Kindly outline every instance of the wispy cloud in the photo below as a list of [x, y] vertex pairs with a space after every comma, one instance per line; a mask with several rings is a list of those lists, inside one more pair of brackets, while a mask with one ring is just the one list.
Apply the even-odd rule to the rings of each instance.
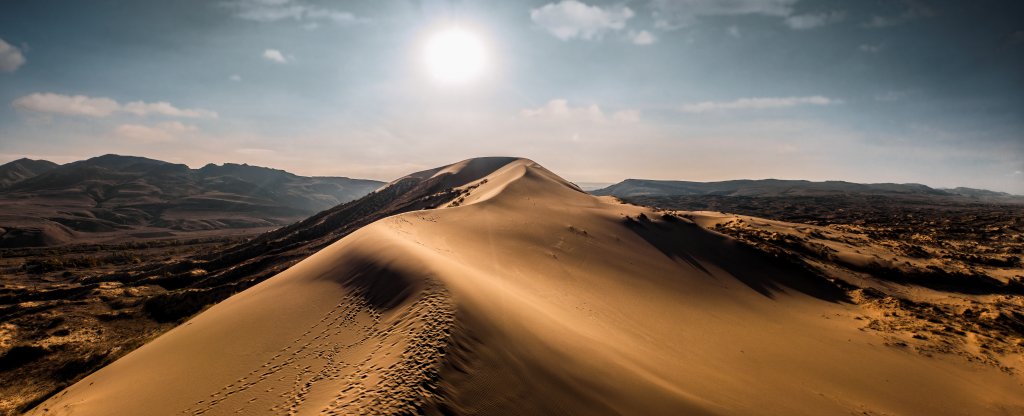
[[182, 123], [177, 121], [158, 123], [152, 126], [137, 124], [123, 124], [115, 128], [114, 132], [118, 137], [144, 143], [168, 142], [176, 140], [179, 135], [199, 130], [196, 126]]
[[[571, 121], [607, 122], [609, 119], [601, 108], [596, 104], [576, 106], [571, 105], [567, 99], [553, 99], [544, 105], [536, 108], [530, 108], [521, 110], [519, 115], [528, 118]], [[641, 116], [641, 111], [633, 109], [624, 109], [614, 112], [611, 116], [611, 121], [620, 122], [636, 122], [640, 120]]]
[[82, 95], [71, 96], [51, 93], [36, 93], [16, 98], [12, 103], [12, 107], [18, 110], [24, 110], [43, 113], [97, 117], [106, 117], [120, 110], [122, 106], [113, 99], [102, 97], [90, 97]]
[[623, 30], [628, 20], [634, 17], [635, 13], [629, 7], [607, 7], [593, 6], [574, 0], [564, 0], [558, 3], [550, 3], [536, 9], [532, 9], [530, 15], [533, 22], [563, 41], [577, 38], [587, 40], [593, 40], [602, 38], [606, 32]]
[[594, 104], [593, 105], [572, 107], [566, 99], [552, 99], [546, 104], [540, 107], [521, 110], [520, 114], [525, 117], [532, 118], [573, 119], [585, 119], [593, 121], [604, 121], [604, 116], [603, 112], [598, 105]]
[[234, 0], [222, 4], [234, 12], [234, 16], [241, 19], [262, 22], [272, 22], [284, 20], [305, 21], [328, 21], [340, 24], [349, 24], [362, 22], [366, 19], [360, 18], [349, 12], [318, 6], [295, 0]]
[[749, 15], [747, 14], [783, 17], [793, 14], [793, 6], [798, 0], [732, 0], [728, 1], [712, 0], [654, 0], [651, 4], [656, 27], [664, 29], [674, 29], [692, 25], [702, 16]]
[[795, 30], [803, 30], [815, 28], [843, 20], [845, 13], [841, 11], [814, 13], [796, 14], [794, 6], [799, 0], [653, 0], [651, 4], [652, 14], [656, 27], [660, 29], [671, 30], [693, 25], [702, 17], [709, 16], [724, 16], [757, 15], [781, 18], [787, 26]]
[[216, 118], [217, 114], [213, 111], [202, 109], [181, 109], [174, 106], [169, 103], [161, 101], [161, 102], [148, 103], [140, 101], [134, 101], [122, 105], [120, 111], [126, 112], [140, 116], [155, 115], [160, 115], [173, 117], [194, 118]]
[[683, 105], [682, 111], [688, 113], [700, 113], [721, 111], [742, 110], [756, 110], [790, 108], [792, 107], [809, 105], [814, 106], [823, 106], [841, 103], [843, 101], [821, 96], [806, 96], [804, 97], [764, 97], [742, 98], [731, 101], [707, 101], [698, 103]]
[[631, 123], [640, 121], [641, 117], [641, 112], [638, 110], [627, 109], [618, 111], [612, 114], [612, 120], [619, 122]]
[[335, 10], [323, 8], [311, 7], [306, 7], [305, 12], [305, 19], [324, 20], [334, 22], [334, 23], [345, 24], [357, 23], [366, 20], [357, 17], [353, 14], [349, 12]]
[[880, 52], [883, 48], [883, 44], [862, 44], [857, 47], [860, 51], [868, 53], [876, 53]]
[[835, 11], [827, 13], [812, 13], [787, 16], [784, 21], [789, 28], [796, 30], [806, 30], [821, 27], [825, 25], [842, 21], [846, 16], [845, 12], [839, 11]]
[[657, 41], [657, 37], [650, 32], [645, 30], [639, 31], [630, 31], [629, 36], [631, 42], [637, 45], [649, 45], [654, 43]]
[[135, 101], [122, 104], [110, 98], [102, 97], [92, 97], [81, 95], [67, 95], [51, 93], [34, 93], [15, 99], [11, 105], [17, 110], [78, 116], [97, 117], [106, 117], [116, 113], [127, 113], [139, 116], [157, 115], [173, 117], [192, 118], [218, 118], [217, 112], [204, 109], [183, 109], [163, 101], [149, 103], [141, 101]]
[[888, 91], [884, 92], [875, 94], [873, 98], [877, 101], [885, 101], [887, 102], [900, 100], [906, 98], [908, 94], [906, 91]]
[[0, 39], [0, 72], [13, 72], [15, 71], [26, 62], [26, 60], [20, 49], [8, 43], [2, 39]]
[[903, 0], [905, 10], [901, 13], [897, 15], [891, 16], [874, 15], [870, 19], [863, 23], [863, 26], [871, 28], [881, 28], [899, 25], [907, 22], [921, 18], [934, 16], [935, 11], [925, 4], [917, 0]]
[[281, 51], [276, 49], [265, 49], [262, 54], [263, 58], [274, 62], [283, 64], [289, 62], [289, 59], [285, 57]]

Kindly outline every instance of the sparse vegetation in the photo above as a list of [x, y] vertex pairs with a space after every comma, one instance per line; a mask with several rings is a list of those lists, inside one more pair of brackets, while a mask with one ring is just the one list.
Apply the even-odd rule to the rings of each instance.
[[[246, 241], [249, 237], [208, 237], [202, 238], [133, 241], [116, 244], [89, 244], [44, 248], [0, 249], [0, 389], [0, 395], [13, 398], [0, 403], [0, 414], [12, 414], [25, 409], [98, 368], [173, 325], [171, 323], [231, 294], [222, 294], [197, 305], [181, 302], [162, 308], [159, 315], [146, 308], [147, 302], [168, 293], [168, 289], [142, 280], [153, 271], [181, 262], [186, 258], [223, 250]], [[192, 266], [181, 274], [195, 280], [205, 275], [206, 271]]]

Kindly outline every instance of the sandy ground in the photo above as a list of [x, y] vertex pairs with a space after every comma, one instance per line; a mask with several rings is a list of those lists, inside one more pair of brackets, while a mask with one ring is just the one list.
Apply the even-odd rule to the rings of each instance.
[[492, 166], [472, 166], [475, 174], [461, 178], [469, 192], [446, 208], [398, 214], [365, 227], [276, 276], [217, 305], [44, 402], [29, 414], [117, 415], [200, 414], [395, 414], [421, 412], [434, 414], [1024, 414], [1024, 379], [993, 367], [945, 355], [925, 356], [889, 346], [874, 332], [861, 330], [860, 311], [837, 286], [686, 220], [588, 195], [530, 160]]

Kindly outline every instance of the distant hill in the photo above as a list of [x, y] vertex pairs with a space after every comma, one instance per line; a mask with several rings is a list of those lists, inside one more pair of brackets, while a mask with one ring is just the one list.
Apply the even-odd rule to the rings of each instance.
[[2, 165], [0, 165], [0, 189], [4, 189], [15, 183], [38, 175], [46, 172], [59, 166], [58, 164], [44, 160], [34, 160], [26, 158], [22, 158]]
[[273, 227], [292, 223], [320, 211], [361, 197], [384, 184], [378, 181], [337, 177], [304, 177], [280, 170], [241, 164], [208, 165], [198, 169], [191, 169], [186, 165], [133, 156], [106, 155], [62, 165], [22, 159], [0, 166], [0, 177], [7, 181], [0, 189], [0, 247], [56, 245], [76, 240], [108, 236], [175, 235], [179, 232], [241, 228]]
[[1003, 192], [992, 191], [988, 190], [962, 187], [956, 187], [958, 188], [941, 189], [945, 192], [966, 197], [980, 199], [990, 199], [994, 198], [1001, 199], [1010, 199], [1015, 198], [1020, 199], [1024, 199], [1024, 197], [1018, 196]]
[[575, 184], [583, 190], [588, 192], [591, 191], [605, 188], [612, 185], [612, 183], [602, 182], [575, 182]]
[[1024, 197], [1000, 192], [968, 188], [936, 189], [921, 184], [861, 184], [837, 181], [817, 182], [794, 180], [740, 180], [717, 182], [662, 181], [631, 179], [590, 193], [598, 195], [611, 195], [633, 204], [672, 210], [724, 212], [792, 222], [821, 225], [836, 224], [854, 224], [892, 227], [894, 223], [902, 227], [955, 227], [956, 221], [983, 223], [987, 227], [1003, 223], [1004, 217], [1018, 215], [1024, 208]]
[[735, 180], [715, 182], [698, 182], [659, 180], [628, 179], [619, 183], [590, 192], [596, 195], [608, 195], [624, 198], [655, 196], [694, 196], [698, 195], [760, 197], [844, 195], [924, 196], [934, 196], [963, 197], [981, 199], [1017, 199], [1022, 198], [1004, 193], [970, 188], [936, 189], [920, 184], [905, 184], [887, 183], [863, 184], [840, 181], [815, 182], [802, 180], [780, 180], [776, 179], [754, 180]]

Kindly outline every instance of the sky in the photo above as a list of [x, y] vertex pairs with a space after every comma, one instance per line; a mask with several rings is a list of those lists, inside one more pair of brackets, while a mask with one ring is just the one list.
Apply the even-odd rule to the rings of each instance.
[[[39, 1], [6, 2], [0, 15], [0, 163], [27, 156], [63, 163], [109, 153], [143, 156], [197, 167], [210, 163], [238, 162], [278, 168], [304, 175], [344, 176], [385, 180], [479, 155], [527, 156], [571, 181], [612, 183], [629, 177], [702, 181], [767, 178], [917, 183], [938, 187], [965, 186], [1024, 194], [1024, 4], [1018, 1], [836, 0], [440, 1], [191, 0]], [[474, 76], [454, 81], [438, 79], [433, 62], [466, 69], [458, 50], [454, 58], [428, 52], [439, 33], [467, 33], [477, 50]]]

